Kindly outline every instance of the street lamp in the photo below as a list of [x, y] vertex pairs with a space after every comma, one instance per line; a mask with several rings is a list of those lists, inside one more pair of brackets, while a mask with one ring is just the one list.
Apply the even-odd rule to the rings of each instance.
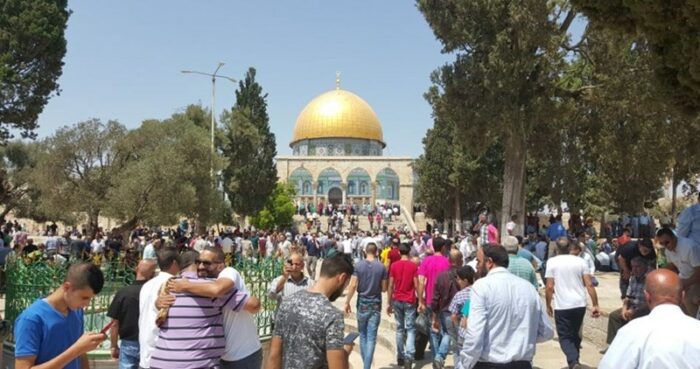
[[215, 144], [214, 140], [215, 136], [215, 85], [217, 78], [224, 78], [234, 83], [238, 82], [235, 79], [227, 76], [217, 74], [218, 70], [226, 63], [219, 62], [217, 67], [213, 73], [208, 73], [196, 71], [188, 70], [182, 70], [181, 73], [186, 74], [197, 74], [206, 76], [211, 77], [212, 85], [212, 92], [211, 115], [211, 151], [212, 159], [210, 163], [210, 176], [213, 177], [213, 160], [215, 149]]

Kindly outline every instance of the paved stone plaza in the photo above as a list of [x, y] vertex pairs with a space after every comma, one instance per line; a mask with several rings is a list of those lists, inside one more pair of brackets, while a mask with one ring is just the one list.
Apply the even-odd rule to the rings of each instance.
[[[595, 319], [591, 318], [588, 313], [584, 322], [584, 339], [581, 352], [581, 362], [584, 368], [595, 368], [603, 356], [598, 352], [605, 347], [605, 338], [607, 327], [607, 317], [610, 312], [620, 307], [618, 283], [619, 273], [595, 273], [600, 283], [597, 290], [602, 317]], [[378, 335], [373, 368], [382, 369], [396, 368], [395, 329], [395, 322], [393, 316], [388, 316], [383, 309]], [[534, 368], [545, 369], [561, 369], [567, 367], [565, 358], [556, 339], [538, 345], [534, 363]], [[351, 368], [362, 368], [362, 362], [359, 352], [359, 338], [350, 359]], [[433, 367], [429, 358], [430, 354], [427, 348], [426, 355], [427, 359], [416, 363], [416, 369], [429, 369]], [[357, 331], [357, 325], [355, 317], [346, 317], [346, 331]], [[446, 368], [454, 368], [453, 356], [449, 355], [446, 361]], [[341, 311], [345, 300], [343, 296], [334, 303]], [[540, 289], [542, 300], [544, 305], [544, 288]]]
[[[620, 304], [617, 273], [597, 273], [596, 276], [600, 283], [597, 289], [602, 315], [599, 319], [592, 319], [588, 314], [584, 323], [584, 340], [581, 355], [581, 361], [585, 368], [596, 368], [602, 356], [599, 352], [605, 345], [605, 337], [607, 326], [607, 317], [610, 312], [618, 308]], [[395, 320], [383, 310], [378, 335], [373, 368], [382, 369], [396, 368], [395, 329]], [[556, 339], [538, 345], [534, 363], [535, 368], [544, 369], [555, 369], [566, 368], [566, 361]], [[358, 369], [363, 367], [359, 351], [359, 338], [350, 359], [351, 368]], [[432, 369], [429, 349], [426, 349], [426, 360], [415, 363], [417, 369]], [[107, 369], [116, 368], [116, 361], [107, 362], [99, 361], [93, 363], [93, 369]], [[346, 331], [357, 331], [357, 325], [354, 315], [346, 317]], [[342, 310], [345, 300], [344, 296], [335, 301], [335, 305]], [[451, 354], [446, 361], [446, 368], [453, 368], [453, 357]], [[3, 297], [0, 301], [1, 311], [4, 317], [5, 301]], [[6, 363], [2, 363], [1, 369], [7, 368]], [[541, 289], [540, 294], [544, 295], [544, 289]], [[386, 296], [384, 295], [385, 303], [386, 307]]]

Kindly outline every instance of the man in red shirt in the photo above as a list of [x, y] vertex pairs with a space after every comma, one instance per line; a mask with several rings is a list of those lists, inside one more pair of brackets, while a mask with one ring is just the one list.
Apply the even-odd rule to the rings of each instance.
[[402, 244], [397, 247], [400, 254], [400, 259], [390, 265], [389, 284], [387, 292], [389, 301], [387, 311], [389, 315], [395, 312], [396, 326], [397, 360], [399, 366], [403, 366], [404, 369], [413, 367], [413, 363], [415, 351], [415, 322], [417, 309], [416, 308], [416, 290], [418, 286], [417, 265], [409, 259], [409, 255], [411, 248], [409, 244]]
[[399, 248], [399, 240], [397, 236], [392, 237], [392, 242], [391, 249], [388, 254], [389, 266], [390, 268], [393, 263], [394, 263], [400, 260], [401, 256]]

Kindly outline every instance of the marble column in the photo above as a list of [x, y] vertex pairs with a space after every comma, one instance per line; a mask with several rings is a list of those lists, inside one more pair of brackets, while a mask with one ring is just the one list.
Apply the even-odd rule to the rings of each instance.
[[340, 184], [340, 185], [342, 192], [342, 204], [346, 204], [347, 200], [347, 192], [348, 186], [346, 182], [344, 182]]

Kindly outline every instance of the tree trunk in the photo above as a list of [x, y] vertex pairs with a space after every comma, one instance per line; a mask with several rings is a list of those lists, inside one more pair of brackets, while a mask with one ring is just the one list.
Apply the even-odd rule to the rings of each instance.
[[5, 216], [15, 208], [13, 207], [15, 206], [7, 204], [9, 205], [5, 205], [3, 209], [0, 213], [0, 220], [4, 220]]
[[676, 186], [677, 188], [676, 177], [676, 172], [675, 168], [672, 168], [671, 183], [671, 188], [672, 186], [671, 193], [671, 224], [675, 225], [676, 218], [677, 212], [677, 193]]
[[115, 228], [112, 233], [121, 235], [123, 240], [124, 244], [123, 246], [127, 246], [130, 241], [129, 237], [131, 233], [135, 228], [138, 223], [138, 218], [134, 217]]
[[[506, 224], [509, 222], [512, 215], [516, 215], [520, 218], [524, 217], [525, 199], [525, 192], [526, 148], [526, 144], [525, 137], [521, 129], [515, 128], [506, 138], [505, 146], [503, 186], [502, 209], [500, 216], [501, 221], [499, 225], [500, 228], [501, 240], [507, 235]], [[514, 125], [521, 126], [519, 122]]]
[[88, 214], [87, 235], [82, 235], [85, 237], [94, 237], [98, 229], [99, 225], [99, 211], [89, 211]]
[[455, 225], [454, 230], [455, 234], [461, 234], [462, 230], [462, 223], [461, 210], [460, 197], [459, 192], [457, 192], [455, 198], [455, 202], [454, 206], [455, 208], [454, 221]]

